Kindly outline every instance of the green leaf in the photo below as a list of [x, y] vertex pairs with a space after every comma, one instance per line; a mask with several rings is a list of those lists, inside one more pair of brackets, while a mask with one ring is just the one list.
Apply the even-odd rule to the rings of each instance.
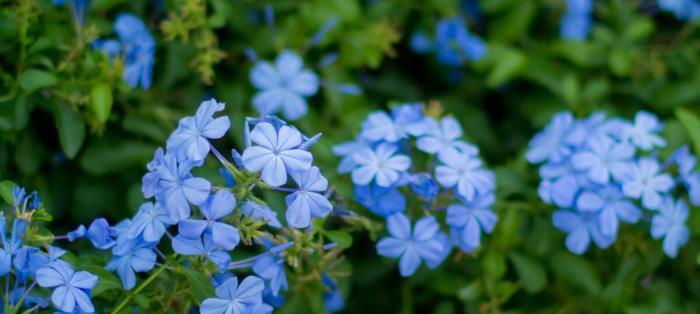
[[625, 76], [629, 73], [632, 62], [632, 58], [630, 53], [629, 48], [623, 47], [617, 47], [610, 53], [608, 61], [610, 68], [614, 74], [621, 77]]
[[101, 83], [94, 86], [91, 92], [92, 104], [92, 108], [97, 118], [100, 123], [105, 123], [109, 118], [112, 106], [113, 100], [112, 92], [108, 84]]
[[153, 145], [136, 142], [125, 141], [121, 142], [105, 141], [90, 146], [86, 149], [80, 161], [80, 165], [90, 174], [99, 175], [118, 172], [127, 169], [140, 166], [147, 162], [152, 156], [155, 149]]
[[695, 114], [689, 110], [684, 108], [679, 108], [675, 110], [676, 117], [677, 116], [681, 123], [686, 129], [689, 135], [693, 142], [695, 151], [696, 154], [700, 154], [700, 118]]
[[498, 47], [493, 49], [493, 56], [488, 56], [487, 58], [492, 61], [493, 66], [486, 80], [487, 86], [494, 88], [504, 84], [518, 75], [526, 68], [528, 61], [527, 56], [519, 51], [508, 47]]
[[55, 85], [58, 81], [55, 75], [49, 72], [41, 70], [35, 69], [28, 69], [20, 75], [19, 82], [20, 87], [24, 90], [30, 93], [38, 89], [44, 88]]
[[515, 269], [523, 284], [525, 291], [531, 294], [534, 294], [542, 290], [545, 286], [547, 282], [547, 276], [544, 267], [536, 261], [526, 256], [516, 253], [512, 253], [509, 257], [514, 266]]
[[3, 180], [5, 181], [0, 182], [0, 195], [5, 202], [10, 205], [14, 205], [13, 187], [17, 185], [13, 182], [8, 180]]
[[482, 261], [482, 265], [484, 272], [493, 282], [497, 281], [502, 278], [505, 274], [507, 268], [506, 267], [505, 257], [500, 253], [496, 252], [492, 250], [488, 252]]
[[214, 289], [211, 284], [210, 280], [206, 275], [201, 272], [188, 268], [183, 268], [182, 270], [190, 285], [191, 290], [192, 294], [197, 302], [200, 303], [207, 298], [214, 296]]
[[88, 265], [86, 266], [81, 266], [81, 270], [87, 271], [99, 277], [97, 284], [91, 291], [93, 296], [98, 296], [106, 291], [113, 290], [122, 290], [122, 286], [120, 280], [115, 276], [111, 273], [107, 271], [104, 267], [93, 265]]
[[82, 145], [85, 138], [85, 123], [79, 113], [73, 110], [70, 106], [63, 104], [57, 104], [55, 117], [61, 146], [68, 159], [73, 159], [77, 154]]
[[600, 277], [589, 261], [582, 257], [568, 253], [562, 253], [560, 252], [551, 258], [551, 266], [558, 279], [570, 285], [580, 289], [590, 294], [598, 294], [601, 290], [601, 284]]
[[348, 232], [344, 231], [326, 231], [324, 234], [332, 241], [338, 245], [338, 247], [343, 249], [348, 248], [352, 245], [353, 241], [352, 237]]

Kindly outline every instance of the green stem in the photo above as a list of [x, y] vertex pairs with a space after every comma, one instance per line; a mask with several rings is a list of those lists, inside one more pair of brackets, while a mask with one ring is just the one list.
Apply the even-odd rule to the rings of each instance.
[[140, 285], [134, 290], [127, 295], [119, 304], [115, 309], [110, 312], [115, 314], [120, 312], [124, 307], [128, 305], [132, 298], [137, 295], [152, 282], [157, 278], [160, 273], [166, 270], [167, 266], [163, 265], [154, 272]]

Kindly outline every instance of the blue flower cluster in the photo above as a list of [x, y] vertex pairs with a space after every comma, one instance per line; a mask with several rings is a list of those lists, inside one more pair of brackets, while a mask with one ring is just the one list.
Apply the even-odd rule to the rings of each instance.
[[566, 10], [561, 19], [560, 30], [560, 35], [562, 39], [579, 40], [583, 40], [587, 37], [591, 27], [592, 22], [593, 0], [565, 0]]
[[[143, 176], [142, 192], [146, 198], [154, 198], [155, 202], [145, 202], [134, 217], [112, 226], [104, 219], [97, 219], [88, 227], [81, 226], [66, 236], [71, 242], [82, 237], [88, 238], [97, 249], [111, 249], [113, 256], [105, 268], [117, 273], [125, 289], [133, 289], [137, 280], [136, 273], [150, 272], [156, 265], [159, 256], [165, 261], [168, 257], [157, 247], [165, 235], [171, 240], [172, 251], [182, 256], [201, 257], [218, 270], [219, 274], [214, 280], [216, 287], [216, 297], [205, 300], [200, 307], [200, 313], [270, 313], [275, 302], [263, 302], [264, 290], [269, 291], [270, 298], [279, 298], [281, 290], [287, 290], [288, 286], [285, 270], [285, 251], [296, 243], [288, 237], [271, 233], [283, 227], [277, 217], [277, 213], [262, 202], [254, 193], [254, 188], [267, 189], [286, 193], [286, 218], [288, 226], [295, 228], [308, 228], [313, 218], [327, 216], [333, 208], [327, 197], [328, 182], [313, 163], [313, 156], [308, 150], [321, 136], [307, 137], [294, 127], [273, 116], [246, 119], [244, 132], [246, 147], [241, 154], [233, 148], [231, 162], [218, 152], [212, 142], [223, 137], [231, 127], [228, 116], [214, 116], [224, 109], [224, 104], [212, 99], [201, 103], [195, 115], [181, 119], [176, 130], [168, 138], [165, 150], [159, 148], [147, 167], [149, 172]], [[203, 165], [210, 153], [220, 164], [225, 185], [219, 186], [206, 179], [193, 174], [193, 170]], [[256, 242], [265, 249], [262, 254], [233, 262], [231, 252], [242, 242], [249, 246]], [[240, 283], [229, 271], [249, 267], [256, 276], [247, 277]], [[175, 227], [179, 233], [172, 236], [168, 230]], [[289, 178], [294, 182], [293, 186], [287, 185]], [[332, 244], [322, 247], [326, 249], [334, 248]]]
[[661, 10], [671, 13], [676, 16], [677, 19], [685, 21], [691, 21], [700, 18], [700, 1], [696, 0], [658, 0], [658, 5]]
[[469, 32], [464, 21], [460, 16], [447, 19], [443, 19], [437, 22], [434, 39], [423, 32], [417, 32], [412, 35], [410, 44], [412, 49], [418, 53], [428, 53], [434, 51], [439, 62], [445, 65], [457, 67], [463, 65], [469, 61], [474, 61], [483, 58], [487, 51], [486, 45], [481, 38]]
[[155, 48], [155, 42], [152, 36], [143, 22], [140, 18], [132, 14], [122, 13], [115, 20], [114, 25], [114, 29], [119, 39], [98, 40], [94, 43], [94, 47], [103, 51], [108, 54], [111, 58], [118, 56], [123, 57], [125, 66], [123, 74], [123, 80], [128, 83], [130, 87], [134, 88], [138, 86], [144, 89], [148, 89], [151, 85], [153, 72]]
[[[11, 208], [7, 213], [0, 213], [0, 236], [2, 243], [0, 250], [0, 276], [5, 277], [4, 296], [5, 309], [18, 314], [22, 308], [28, 313], [48, 307], [50, 300], [56, 309], [65, 313], [91, 313], [96, 312], [91, 300], [91, 291], [97, 283], [98, 277], [85, 271], [75, 271], [71, 265], [61, 259], [66, 251], [60, 248], [53, 246], [46, 242], [41, 246], [31, 246], [26, 238], [33, 232], [32, 223], [39, 218], [37, 213], [44, 211], [41, 201], [36, 192], [27, 194], [24, 189], [13, 185]], [[38, 290], [41, 288], [48, 288], [52, 290], [49, 299], [46, 298], [47, 293]], [[8, 220], [11, 227], [8, 235]]]
[[665, 140], [657, 134], [664, 127], [657, 117], [648, 112], [639, 111], [633, 121], [616, 118], [608, 119], [603, 113], [595, 113], [584, 119], [575, 119], [571, 113], [566, 112], [555, 115], [548, 126], [531, 140], [526, 158], [532, 164], [542, 164], [539, 170], [542, 181], [539, 187], [539, 195], [542, 200], [559, 208], [553, 215], [553, 224], [559, 229], [567, 233], [566, 246], [572, 253], [581, 254], [586, 251], [592, 241], [601, 248], [606, 248], [616, 241], [620, 223], [635, 224], [644, 216], [643, 209], [653, 214], [651, 234], [654, 239], [663, 238], [663, 248], [667, 255], [675, 258], [679, 248], [687, 242], [690, 233], [685, 225], [688, 216], [688, 207], [683, 197], [685, 191], [689, 191], [690, 202], [700, 205], [700, 172], [694, 170], [696, 160], [687, 147], [682, 147], [663, 163], [659, 161], [657, 149], [666, 145]]
[[[449, 116], [438, 119], [424, 115], [420, 104], [404, 104], [393, 108], [391, 114], [381, 111], [370, 114], [363, 123], [361, 133], [355, 140], [334, 147], [334, 153], [342, 158], [337, 170], [341, 173], [351, 173], [357, 201], [374, 213], [387, 219], [387, 229], [390, 235], [378, 242], [377, 249], [380, 255], [392, 258], [399, 258], [400, 273], [404, 276], [411, 276], [423, 262], [430, 268], [437, 267], [448, 256], [454, 244], [465, 252], [471, 252], [480, 246], [481, 233], [491, 233], [498, 219], [491, 209], [494, 202], [495, 176], [483, 166], [483, 162], [478, 158], [478, 148], [461, 139], [463, 132], [459, 123], [454, 117]], [[449, 236], [442, 231], [439, 222], [432, 214], [446, 208], [446, 223], [449, 227]], [[417, 150], [429, 155], [428, 167], [422, 169], [412, 160], [424, 160], [417, 156], [412, 159], [411, 154]], [[409, 217], [423, 216], [427, 214], [412, 225]]]

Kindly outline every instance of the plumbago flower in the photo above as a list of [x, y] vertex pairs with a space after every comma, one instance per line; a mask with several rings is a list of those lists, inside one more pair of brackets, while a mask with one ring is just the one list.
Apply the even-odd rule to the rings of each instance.
[[654, 239], [664, 238], [663, 249], [669, 257], [675, 257], [679, 249], [687, 240], [687, 229], [685, 225], [688, 210], [686, 201], [698, 205], [696, 178], [700, 178], [700, 172], [695, 170], [697, 158], [690, 152], [687, 146], [681, 147], [664, 162], [659, 161], [659, 153], [654, 149], [666, 146], [666, 141], [658, 133], [664, 127], [659, 119], [649, 112], [639, 111], [631, 122], [620, 118], [608, 119], [601, 113], [596, 113], [585, 119], [575, 119], [571, 113], [557, 113], [547, 127], [533, 137], [526, 155], [529, 163], [542, 164], [539, 170], [542, 180], [538, 192], [543, 201], [559, 208], [552, 216], [554, 226], [567, 234], [566, 246], [572, 253], [583, 254], [592, 242], [604, 249], [615, 243], [621, 223], [636, 224], [646, 216], [653, 216], [651, 234]]
[[33, 312], [53, 306], [55, 311], [71, 313], [94, 313], [95, 308], [92, 302], [91, 292], [98, 282], [98, 277], [86, 271], [77, 270], [67, 262], [62, 259], [66, 251], [52, 245], [52, 240], [66, 237], [46, 235], [45, 231], [39, 234], [39, 229], [43, 227], [41, 223], [52, 219], [43, 206], [38, 194], [34, 192], [27, 194], [24, 189], [7, 180], [1, 183], [3, 188], [11, 187], [12, 195], [2, 194], [7, 206], [0, 204], [0, 236], [2, 243], [0, 250], [0, 275], [6, 283], [2, 293], [5, 297], [3, 303], [8, 313]]
[[434, 39], [430, 38], [425, 32], [416, 32], [411, 39], [411, 45], [414, 51], [418, 53], [428, 53], [434, 51], [438, 61], [442, 64], [453, 67], [459, 67], [470, 61], [476, 61], [481, 59], [486, 55], [487, 47], [483, 40], [470, 32], [466, 27], [466, 22], [462, 17], [444, 18], [436, 23]]
[[[200, 304], [200, 313], [268, 313], [281, 302], [263, 303], [263, 290], [267, 289], [274, 297], [281, 297], [289, 287], [289, 264], [299, 268], [301, 260], [314, 262], [307, 268], [329, 272], [336, 263], [340, 250], [335, 243], [325, 243], [324, 234], [310, 229], [313, 219], [321, 220], [313, 225], [322, 228], [324, 219], [334, 211], [328, 196], [328, 182], [313, 162], [313, 156], [309, 150], [321, 135], [308, 138], [294, 127], [274, 116], [247, 118], [243, 130], [245, 145], [241, 154], [233, 148], [231, 161], [218, 151], [213, 141], [223, 137], [230, 129], [230, 118], [216, 113], [223, 112], [225, 105], [213, 99], [202, 102], [195, 115], [182, 119], [167, 141], [166, 148], [157, 150], [142, 180], [144, 196], [154, 199], [143, 204], [135, 216], [113, 225], [103, 218], [97, 219], [87, 228], [81, 226], [64, 237], [71, 241], [86, 237], [96, 248], [111, 251], [111, 258], [104, 268], [118, 276], [125, 290], [142, 289], [150, 284], [154, 289], [173, 284], [165, 277], [182, 276], [192, 285], [213, 285], [217, 293]], [[270, 208], [260, 196], [265, 191], [286, 195], [286, 221], [279, 221], [277, 211]], [[220, 164], [222, 178], [207, 178], [194, 174], [209, 161]], [[124, 301], [111, 311], [118, 311], [131, 305], [131, 294], [124, 292]], [[233, 271], [251, 274], [239, 284]], [[171, 276], [158, 276], [162, 271], [172, 271]], [[295, 276], [309, 276], [295, 271]], [[305, 232], [294, 228], [309, 228]], [[171, 291], [174, 296], [183, 291]], [[169, 304], [161, 304], [160, 311]], [[154, 309], [142, 308], [146, 313]]]
[[583, 40], [587, 37], [591, 27], [592, 21], [593, 0], [566, 0], [565, 2], [566, 10], [561, 19], [560, 32], [560, 38], [572, 40]]
[[[400, 274], [410, 277], [423, 262], [430, 268], [435, 268], [447, 257], [454, 246], [466, 252], [471, 252], [479, 247], [482, 233], [492, 233], [498, 218], [491, 208], [494, 202], [495, 176], [485, 168], [478, 156], [478, 149], [461, 138], [463, 132], [458, 120], [450, 116], [439, 118], [425, 115], [420, 104], [402, 104], [392, 108], [391, 115], [381, 111], [370, 114], [362, 124], [362, 129], [356, 140], [333, 147], [334, 152], [342, 158], [339, 173], [351, 173], [357, 202], [379, 216], [386, 219], [389, 236], [380, 240], [377, 246], [378, 253], [383, 256], [399, 259]], [[449, 229], [450, 237], [442, 228], [435, 216], [447, 207], [447, 217], [444, 229]], [[428, 158], [417, 158], [424, 152]], [[411, 219], [416, 221], [412, 228]]]

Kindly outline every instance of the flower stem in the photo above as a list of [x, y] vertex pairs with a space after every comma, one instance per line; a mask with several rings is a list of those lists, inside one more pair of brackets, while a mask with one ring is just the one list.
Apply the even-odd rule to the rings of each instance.
[[163, 265], [154, 272], [140, 285], [134, 290], [127, 295], [111, 313], [115, 314], [120, 312], [124, 307], [128, 305], [132, 298], [137, 295], [152, 282], [157, 278], [160, 273], [166, 270], [167, 266]]

